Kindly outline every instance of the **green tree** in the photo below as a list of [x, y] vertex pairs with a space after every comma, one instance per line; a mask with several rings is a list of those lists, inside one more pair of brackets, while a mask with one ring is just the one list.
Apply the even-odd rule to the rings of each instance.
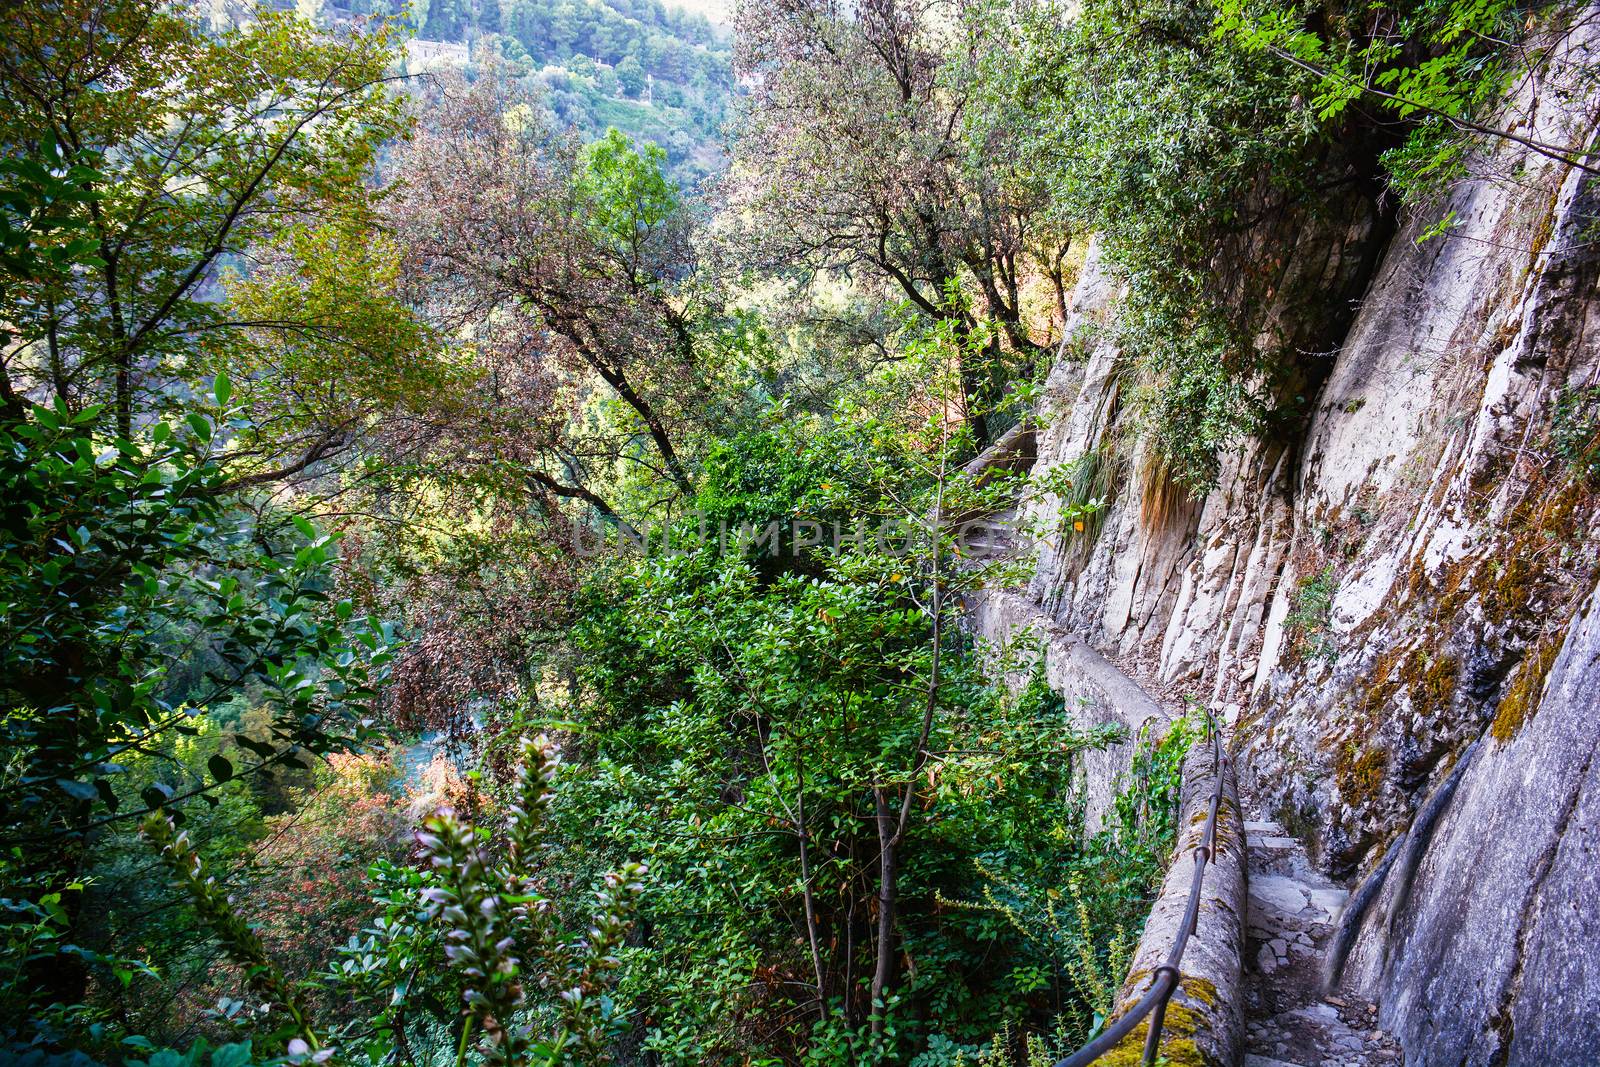
[[636, 99], [643, 91], [646, 84], [645, 71], [638, 58], [630, 54], [624, 57], [615, 67], [616, 78], [625, 95]]
[[419, 35], [425, 35], [427, 39], [445, 41], [460, 41], [471, 21], [467, 0], [430, 0], [425, 24], [419, 27]]
[[479, 0], [476, 15], [476, 22], [481, 34], [497, 34], [503, 31], [504, 25], [503, 13], [500, 0]]
[[1309, 12], [1294, 4], [1227, 1], [1218, 8], [1216, 33], [1251, 53], [1265, 55], [1315, 77], [1311, 105], [1324, 123], [1344, 119], [1354, 104], [1370, 103], [1388, 112], [1407, 126], [1405, 143], [1384, 153], [1384, 160], [1396, 185], [1416, 198], [1435, 192], [1465, 175], [1465, 154], [1472, 146], [1499, 140], [1515, 142], [1542, 156], [1597, 175], [1600, 166], [1594, 146], [1551, 143], [1496, 122], [1493, 115], [1514, 79], [1537, 64], [1523, 44], [1538, 29], [1547, 37], [1540, 50], [1553, 51], [1582, 24], [1557, 14], [1553, 25], [1540, 26], [1542, 14], [1510, 0], [1468, 4], [1422, 1], [1387, 7], [1367, 5], [1343, 12], [1331, 25], [1313, 30]]
[[548, 37], [555, 56], [559, 58], [565, 58], [573, 54], [585, 32], [584, 23], [584, 14], [587, 10], [587, 4], [582, 8], [568, 0], [551, 9], [547, 22]]
[[352, 454], [376, 460], [388, 435], [414, 431], [419, 420], [443, 429], [482, 417], [472, 404], [479, 372], [452, 355], [447, 337], [425, 325], [404, 298], [399, 243], [369, 228], [371, 219], [316, 221], [283, 229], [269, 247], [257, 249], [250, 273], [225, 269], [220, 280], [228, 316], [239, 325], [224, 349], [206, 354], [205, 363], [238, 379], [239, 404], [249, 410], [248, 446], [258, 457], [282, 457], [270, 463], [233, 462], [232, 491], [288, 479], [302, 480]]
[[665, 153], [658, 145], [648, 144], [639, 152], [626, 135], [612, 126], [601, 139], [584, 147], [576, 180], [592, 228], [636, 259], [647, 241], [669, 223], [680, 206], [677, 189], [664, 174]]
[[[586, 154], [573, 139], [551, 134], [538, 103], [487, 77], [472, 86], [450, 85], [442, 104], [431, 110], [400, 160], [404, 182], [389, 204], [432, 306], [446, 321], [471, 322], [493, 341], [480, 351], [507, 360], [500, 379], [525, 382], [529, 393], [518, 401], [534, 423], [522, 471], [549, 490], [614, 517], [618, 506], [598, 493], [604, 479], [640, 477], [640, 494], [655, 500], [694, 492], [687, 442], [716, 416], [706, 389], [715, 356], [716, 308], [702, 284], [688, 236], [690, 221], [661, 170], [660, 149], [635, 152], [621, 134], [610, 134]], [[598, 389], [615, 398], [606, 423], [580, 417], [560, 405]]]
[[508, 0], [504, 16], [505, 29], [519, 41], [530, 55], [538, 59], [555, 58], [552, 43], [549, 37], [549, 24], [546, 10], [539, 0]]
[[[73, 209], [95, 249], [90, 269], [15, 279], [5, 290], [0, 316], [16, 333], [4, 352], [4, 397], [47, 391], [74, 410], [106, 402], [124, 439], [132, 437], [137, 413], [162, 410], [179, 394], [197, 353], [224, 354], [246, 329], [215, 296], [214, 283], [223, 264], [272, 244], [310, 219], [337, 217], [356, 220], [370, 213], [372, 191], [359, 180], [371, 169], [379, 146], [403, 130], [400, 101], [387, 89], [395, 39], [386, 23], [334, 37], [290, 13], [266, 12], [242, 26], [211, 32], [178, 9], [147, 0], [66, 0], [6, 8], [0, 55], [0, 140], [22, 153], [56, 153], [58, 168], [96, 170], [91, 196]], [[309, 338], [317, 329], [292, 318], [249, 327]]]

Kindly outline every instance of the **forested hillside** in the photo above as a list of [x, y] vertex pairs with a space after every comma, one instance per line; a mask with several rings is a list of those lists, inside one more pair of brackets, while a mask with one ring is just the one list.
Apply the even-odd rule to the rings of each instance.
[[[742, 3], [728, 33], [653, 0], [422, 0], [236, 7], [164, 0], [41, 0], [0, 12], [0, 1064], [244, 1067], [246, 1064], [1047, 1067], [1108, 1030], [1153, 983], [1171, 981], [1162, 1063], [1589, 1063], [1594, 1023], [1562, 983], [1600, 995], [1590, 892], [1598, 639], [1584, 608], [1600, 570], [1600, 14], [1592, 4], [1375, 0], [1342, 9], [1282, 0], [786, 0]], [[1216, 786], [1220, 830], [1203, 839], [1252, 896], [1206, 909], [1190, 957], [1162, 971], [1206, 817], [1188, 767]], [[1302, 942], [1259, 909], [1304, 893]], [[1139, 1063], [1142, 1031], [1099, 1062]]]
[[587, 141], [615, 126], [634, 138], [652, 142], [666, 150], [669, 172], [688, 188], [720, 169], [723, 159], [723, 129], [734, 88], [728, 31], [715, 29], [705, 16], [650, 0], [427, 0], [407, 5], [357, 0], [349, 5], [326, 3], [319, 10], [325, 24], [366, 16], [392, 16], [413, 29], [418, 41], [467, 44], [464, 65], [475, 71], [493, 63], [498, 75], [536, 87], [560, 124], [574, 126]]

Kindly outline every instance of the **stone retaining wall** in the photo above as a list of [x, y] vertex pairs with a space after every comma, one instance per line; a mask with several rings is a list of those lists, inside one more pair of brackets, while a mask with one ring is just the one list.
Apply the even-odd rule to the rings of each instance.
[[[1223, 766], [1223, 799], [1219, 809], [1214, 855], [1205, 869], [1196, 928], [1188, 941], [1180, 965], [1180, 984], [1166, 1010], [1160, 1053], [1173, 1064], [1191, 1067], [1233, 1067], [1240, 1061], [1243, 1032], [1242, 964], [1247, 911], [1245, 834], [1232, 763]], [[1202, 842], [1218, 771], [1211, 744], [1197, 741], [1184, 763], [1180, 833], [1175, 853], [1145, 927], [1117, 1004], [1119, 1014], [1131, 1008], [1151, 987], [1179, 934], [1194, 879], [1194, 851]], [[1107, 1067], [1139, 1063], [1148, 1028], [1147, 1022], [1136, 1029], [1099, 1062]]]

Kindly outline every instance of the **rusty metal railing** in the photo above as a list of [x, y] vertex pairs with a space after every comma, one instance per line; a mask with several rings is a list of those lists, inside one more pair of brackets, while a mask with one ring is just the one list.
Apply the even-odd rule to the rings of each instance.
[[1106, 1028], [1100, 1035], [1073, 1054], [1059, 1061], [1054, 1067], [1086, 1067], [1113, 1049], [1149, 1015], [1150, 1022], [1141, 1062], [1146, 1067], [1155, 1064], [1167, 1005], [1178, 987], [1181, 976], [1179, 968], [1188, 940], [1197, 930], [1199, 907], [1205, 871], [1214, 853], [1217, 823], [1222, 801], [1229, 757], [1223, 747], [1217, 723], [1209, 723], [1215, 762], [1215, 780], [1202, 840], [1193, 850], [1195, 866], [1184, 919], [1168, 956], [1162, 966], [1156, 969], [1153, 985], [1131, 1009]]

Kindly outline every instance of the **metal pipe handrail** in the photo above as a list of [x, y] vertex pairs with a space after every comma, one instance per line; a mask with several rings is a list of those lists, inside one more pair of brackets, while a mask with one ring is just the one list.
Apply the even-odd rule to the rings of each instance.
[[1166, 1008], [1181, 979], [1179, 966], [1189, 938], [1197, 929], [1199, 905], [1206, 867], [1213, 856], [1217, 822], [1223, 796], [1228, 758], [1221, 744], [1220, 732], [1214, 720], [1210, 724], [1214, 751], [1215, 781], [1201, 843], [1194, 849], [1195, 867], [1184, 919], [1167, 959], [1155, 972], [1155, 979], [1150, 989], [1133, 1007], [1092, 1041], [1071, 1055], [1059, 1061], [1054, 1067], [1086, 1067], [1110, 1051], [1148, 1015], [1152, 1016], [1141, 1060], [1144, 1067], [1154, 1064], [1159, 1046]]

